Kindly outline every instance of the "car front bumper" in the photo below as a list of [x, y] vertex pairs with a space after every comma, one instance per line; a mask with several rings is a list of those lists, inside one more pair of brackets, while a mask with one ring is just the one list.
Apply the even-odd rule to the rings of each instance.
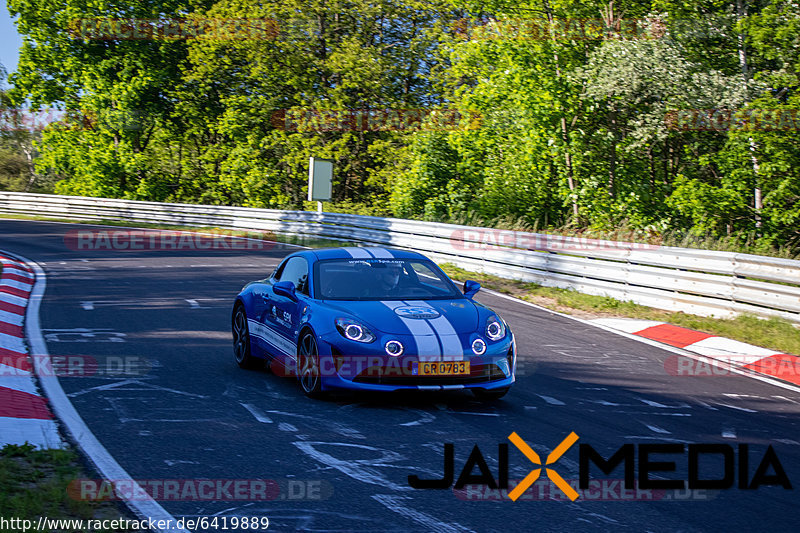
[[[478, 356], [469, 348], [464, 349], [463, 353], [421, 358], [416, 354], [406, 352], [399, 356], [391, 356], [385, 353], [376, 353], [375, 346], [383, 347], [388, 338], [368, 345], [343, 340], [338, 333], [318, 338], [323, 390], [340, 389], [383, 391], [406, 390], [451, 390], [477, 388], [488, 390], [509, 387], [514, 383], [517, 357], [513, 334], [509, 331], [505, 338], [495, 342], [487, 342], [486, 352]], [[421, 361], [470, 361], [470, 374], [439, 376], [421, 376], [414, 373], [415, 364]], [[404, 339], [394, 335], [392, 339], [398, 339], [406, 346], [413, 346], [410, 338]], [[471, 343], [471, 339], [465, 338], [463, 344]]]

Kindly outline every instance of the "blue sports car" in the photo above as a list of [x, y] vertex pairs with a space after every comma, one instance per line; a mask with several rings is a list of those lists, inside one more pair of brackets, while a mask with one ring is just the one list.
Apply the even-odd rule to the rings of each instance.
[[419, 253], [387, 248], [348, 247], [300, 251], [287, 256], [267, 279], [251, 282], [242, 289], [233, 306], [232, 325], [235, 360], [244, 369], [268, 361], [274, 373], [296, 376], [306, 396], [317, 397], [336, 389], [389, 391], [404, 389], [442, 390], [470, 388], [477, 398], [491, 400], [504, 396], [515, 381], [516, 351], [514, 337], [507, 324], [491, 309], [473, 300], [481, 284], [466, 280], [462, 293], [438, 266]]

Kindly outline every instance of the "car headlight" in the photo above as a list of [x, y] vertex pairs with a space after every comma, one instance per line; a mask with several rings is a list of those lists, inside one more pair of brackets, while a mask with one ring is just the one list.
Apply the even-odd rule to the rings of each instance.
[[404, 348], [401, 342], [396, 340], [389, 340], [385, 345], [385, 350], [388, 355], [397, 357], [403, 354]]
[[336, 321], [336, 327], [340, 334], [349, 340], [364, 343], [371, 343], [377, 338], [368, 328], [356, 320], [347, 318], [338, 318]]
[[506, 328], [504, 322], [495, 315], [493, 315], [487, 320], [485, 332], [486, 335], [490, 340], [495, 341], [499, 340], [505, 337], [506, 333]]
[[485, 341], [477, 337], [472, 343], [472, 348], [473, 352], [477, 355], [481, 355], [486, 352], [487, 347]]

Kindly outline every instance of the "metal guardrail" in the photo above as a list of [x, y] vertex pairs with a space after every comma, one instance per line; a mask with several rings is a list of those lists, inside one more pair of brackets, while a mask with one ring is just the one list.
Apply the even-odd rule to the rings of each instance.
[[639, 303], [657, 308], [709, 316], [729, 317], [744, 312], [765, 316], [778, 316], [800, 323], [800, 261], [726, 252], [709, 251], [590, 239], [417, 221], [346, 214], [148, 202], [113, 199], [0, 192], [0, 214], [26, 215], [84, 221], [114, 220], [135, 223], [153, 223], [183, 226], [209, 226], [230, 229], [267, 231], [419, 250], [439, 262], [449, 262], [465, 269]]

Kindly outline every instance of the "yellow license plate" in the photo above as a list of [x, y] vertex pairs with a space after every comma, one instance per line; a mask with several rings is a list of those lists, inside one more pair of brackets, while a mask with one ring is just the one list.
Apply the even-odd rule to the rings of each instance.
[[446, 361], [444, 362], [418, 362], [418, 375], [422, 376], [465, 375], [470, 375], [470, 361]]

